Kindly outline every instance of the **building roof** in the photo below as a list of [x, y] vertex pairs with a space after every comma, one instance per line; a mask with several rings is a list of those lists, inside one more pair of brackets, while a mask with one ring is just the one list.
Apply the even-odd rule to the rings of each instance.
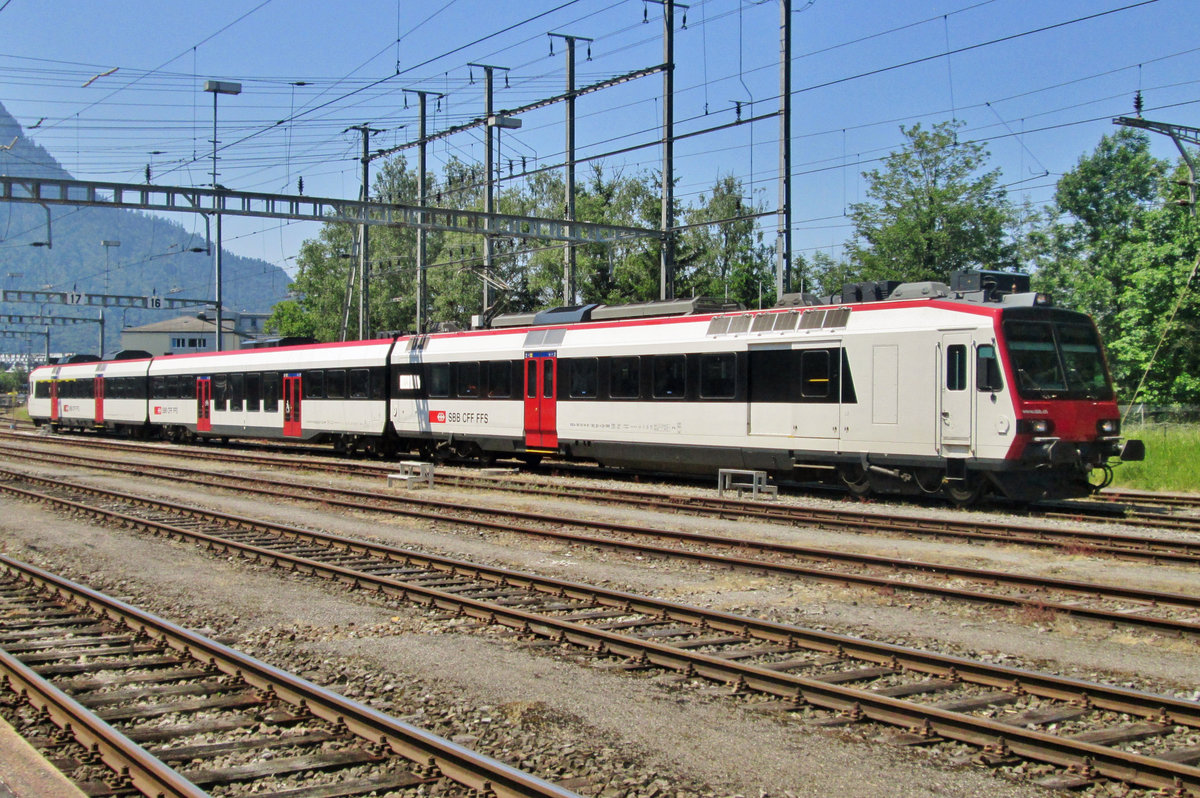
[[[124, 328], [123, 333], [214, 333], [216, 328], [214, 321], [194, 316], [182, 316], [174, 319], [170, 319], [136, 327]], [[234, 319], [222, 318], [222, 326], [226, 333], [234, 332]]]

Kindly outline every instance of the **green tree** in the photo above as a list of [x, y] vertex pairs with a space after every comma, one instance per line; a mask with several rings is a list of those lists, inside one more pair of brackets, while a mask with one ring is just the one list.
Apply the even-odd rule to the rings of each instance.
[[1200, 403], [1200, 353], [1193, 344], [1200, 329], [1200, 303], [1188, 288], [1200, 251], [1196, 218], [1174, 202], [1185, 196], [1167, 177], [1186, 177], [1182, 162], [1174, 166], [1152, 156], [1147, 134], [1124, 128], [1103, 137], [1092, 152], [1081, 157], [1075, 168], [1060, 178], [1054, 204], [1033, 237], [1037, 251], [1036, 287], [1053, 294], [1057, 304], [1089, 313], [1096, 321], [1106, 343], [1112, 372], [1121, 398], [1131, 399], [1145, 375], [1138, 400], [1153, 403]]
[[[1200, 349], [1194, 344], [1200, 337], [1200, 299], [1190, 285], [1194, 285], [1197, 260], [1200, 256], [1200, 227], [1188, 212], [1170, 204], [1145, 211], [1118, 254], [1128, 271], [1118, 301], [1121, 308], [1112, 325], [1118, 332], [1110, 340], [1109, 351], [1115, 378], [1124, 398], [1155, 404], [1200, 404]], [[1139, 384], [1141, 392], [1135, 397]]]
[[717, 224], [689, 227], [681, 237], [679, 251], [682, 268], [676, 278], [677, 294], [681, 296], [706, 296], [740, 302], [748, 307], [756, 307], [761, 293], [763, 303], [768, 306], [774, 303], [774, 279], [772, 271], [770, 248], [763, 244], [761, 231], [752, 215], [762, 210], [761, 206], [746, 203], [742, 182], [731, 175], [719, 179], [707, 196], [701, 193], [698, 205], [684, 212], [685, 223], [693, 225], [710, 221], [721, 221]]
[[1009, 269], [1015, 267], [1015, 249], [1009, 237], [1015, 215], [999, 182], [999, 170], [985, 171], [988, 153], [981, 144], [959, 142], [955, 132], [962, 123], [942, 122], [927, 130], [918, 125], [900, 129], [909, 140], [907, 147], [886, 157], [883, 168], [866, 172], [868, 201], [850, 205], [856, 235], [847, 245], [848, 259], [856, 266], [861, 279], [935, 280], [946, 281], [952, 271], [968, 268]]
[[5, 394], [18, 391], [23, 390], [25, 386], [27, 378], [23, 372], [13, 371], [2, 371], [0, 374], [0, 394]]
[[1075, 167], [1059, 180], [1049, 222], [1039, 234], [1042, 251], [1037, 261], [1038, 286], [1054, 294], [1061, 302], [1092, 315], [1108, 338], [1119, 338], [1122, 332], [1118, 323], [1128, 285], [1129, 271], [1121, 253], [1144, 220], [1143, 215], [1159, 198], [1159, 190], [1169, 164], [1150, 155], [1149, 137], [1144, 133], [1125, 128], [1103, 137], [1092, 153], [1082, 156]]
[[854, 264], [844, 259], [839, 259], [824, 251], [815, 251], [810, 257], [798, 256], [795, 261], [794, 273], [797, 286], [803, 285], [803, 291], [822, 297], [841, 292], [844, 284], [861, 280]]
[[289, 298], [277, 304], [267, 324], [270, 329], [284, 336], [309, 336], [321, 341], [339, 341], [343, 305], [351, 260], [354, 256], [354, 232], [348, 224], [327, 224], [322, 226], [317, 238], [307, 240], [302, 244], [297, 260], [298, 269]]

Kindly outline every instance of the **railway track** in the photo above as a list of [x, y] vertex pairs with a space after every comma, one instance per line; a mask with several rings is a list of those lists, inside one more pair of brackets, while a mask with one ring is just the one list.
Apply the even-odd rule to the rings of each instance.
[[1194, 510], [1200, 510], [1200, 495], [1194, 494], [1127, 490], [1118, 488], [1106, 488], [1095, 497], [1101, 501], [1120, 503], [1159, 505], [1174, 508]]
[[0, 554], [0, 676], [7, 691], [0, 699], [0, 711], [41, 741], [60, 769], [73, 771], [82, 790], [89, 795], [119, 794], [132, 788], [148, 796], [246, 795], [309, 798], [366, 795], [458, 794], [566, 798], [573, 793], [374, 710], [157, 617], [38, 568]]
[[[245, 461], [266, 465], [285, 463], [292, 466], [350, 474], [384, 473], [395, 468], [386, 464], [339, 460], [341, 455], [331, 446], [241, 440], [216, 451], [206, 445], [163, 444], [122, 442], [76, 435], [70, 438], [50, 438], [74, 445], [93, 446], [115, 450], [139, 446], [155, 449], [187, 449], [189, 455], [201, 459], [218, 460], [236, 456]], [[1034, 506], [1034, 514], [1055, 517], [1118, 521], [1135, 526], [1179, 528], [1200, 530], [1200, 517], [1173, 518], [1162, 513], [1162, 509], [1200, 511], [1200, 494], [1161, 492], [1106, 488], [1088, 500]], [[637, 473], [626, 470], [610, 470], [599, 467], [552, 461], [539, 467], [524, 466], [524, 471], [562, 473], [580, 477], [617, 476], [626, 479]], [[0, 428], [0, 436], [26, 436], [36, 428], [29, 422], [18, 422], [19, 433]], [[632, 490], [629, 494], [655, 496], [655, 492]], [[478, 479], [481, 484], [495, 480], [459, 475], [463, 479]]]
[[[218, 475], [190, 468], [154, 466], [150, 472], [140, 467], [85, 458], [59, 456], [47, 461], [58, 465], [74, 461], [86, 467], [228, 489], [271, 497], [305, 501], [357, 510], [376, 510], [395, 515], [492, 531], [536, 536], [582, 545], [607, 547], [722, 567], [733, 567], [803, 579], [812, 579], [890, 592], [901, 591], [939, 598], [982, 603], [1044, 615], [1059, 614], [1090, 621], [1183, 635], [1200, 635], [1200, 596], [932, 563], [773, 542], [575, 519], [502, 508], [465, 508], [460, 498], [440, 500], [301, 484], [259, 477]], [[124, 494], [35, 477], [9, 469], [0, 469], [0, 475], [59, 490], [72, 490], [121, 501], [169, 506], [167, 502], [153, 502]], [[26, 451], [26, 460], [38, 456]]]
[[[879, 513], [850, 509], [808, 507], [794, 504], [751, 502], [717, 497], [608, 486], [593, 487], [478, 474], [442, 471], [437, 478], [439, 484], [557, 498], [578, 499], [650, 510], [723, 518], [753, 518], [826, 529], [1013, 544], [1081, 553], [1185, 563], [1200, 559], [1200, 538], [1193, 540], [1130, 535], [1048, 524], [990, 521], [975, 517], [951, 518], [900, 512]], [[328, 458], [237, 453], [190, 446], [185, 457], [350, 476], [383, 478], [395, 469], [395, 465], [339, 461]], [[1125, 525], [1183, 533], [1200, 532], [1200, 519], [1149, 514], [1113, 518], [1110, 513], [1102, 520], [1116, 520]], [[30, 441], [71, 448], [79, 439], [25, 437], [21, 444], [0, 448], [14, 453], [28, 451]], [[1098, 516], [1077, 503], [1054, 513], [1062, 519], [1094, 521]], [[179, 457], [177, 448], [161, 445], [138, 445], [138, 451]], [[128, 445], [109, 441], [89, 441], [83, 446], [110, 451], [128, 451]]]
[[899, 728], [890, 739], [905, 745], [969, 746], [977, 761], [999, 767], [1025, 760], [1051, 766], [1042, 782], [1055, 787], [1084, 786], [1100, 780], [1114, 780], [1184, 796], [1200, 796], [1200, 745], [1200, 703], [812, 630], [581, 584], [207, 511], [120, 499], [112, 493], [84, 498], [66, 488], [37, 492], [5, 485], [6, 491], [125, 527], [196, 544], [222, 556], [234, 554], [428, 608], [442, 616], [509, 628], [532, 646], [570, 646], [624, 669], [672, 671], [680, 681], [701, 684], [721, 683], [759, 710], [783, 713], [815, 724], [836, 725], [873, 721]]

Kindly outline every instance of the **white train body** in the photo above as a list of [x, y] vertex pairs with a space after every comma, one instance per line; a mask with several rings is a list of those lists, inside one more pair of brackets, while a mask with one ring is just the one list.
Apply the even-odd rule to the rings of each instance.
[[[988, 488], [1019, 499], [1087, 494], [1091, 469], [1107, 470], [1109, 457], [1140, 458], [1140, 442], [1118, 445], [1119, 417], [1099, 340], [1088, 317], [1039, 304], [1035, 295], [954, 295], [938, 283], [901, 287], [888, 301], [652, 317], [634, 311], [585, 308], [552, 310], [537, 317], [553, 323], [365, 341], [48, 367], [31, 374], [30, 416], [57, 426], [132, 427], [176, 437], [248, 437], [328, 441], [388, 454], [412, 451], [478, 458], [565, 456], [615, 465], [707, 474], [724, 467], [835, 474], [855, 491], [942, 492], [966, 501]], [[147, 381], [141, 405], [132, 387], [98, 409], [82, 382], [138, 375]], [[53, 393], [81, 396], [51, 406]]]

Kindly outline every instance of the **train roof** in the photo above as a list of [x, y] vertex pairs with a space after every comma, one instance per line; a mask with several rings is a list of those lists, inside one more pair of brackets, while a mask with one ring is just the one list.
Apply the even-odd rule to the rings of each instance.
[[[820, 297], [807, 293], [784, 294], [773, 308], [748, 310], [735, 303], [703, 297], [617, 305], [588, 304], [497, 316], [489, 328], [417, 334], [410, 333], [359, 341], [316, 343], [307, 342], [266, 348], [160, 356], [153, 358], [149, 372], [161, 374], [192, 372], [203, 362], [207, 368], [252, 367], [257, 360], [277, 364], [281, 354], [293, 355], [296, 368], [322, 366], [331, 357], [335, 363], [352, 367], [357, 357], [346, 357], [348, 349], [365, 359], [383, 355], [396, 343], [396, 354], [465, 338], [494, 340], [499, 348], [508, 335], [526, 335], [525, 346], [554, 346], [563, 339], [556, 331], [625, 328], [709, 322], [704, 337], [811, 330], [815, 332], [845, 329], [861, 311], [931, 308], [994, 318], [1009, 308], [1051, 306], [1048, 295], [1031, 293], [1028, 274], [992, 271], [966, 270], [953, 273], [949, 284], [933, 281], [903, 283], [889, 280], [846, 284], [840, 293]], [[84, 367], [94, 369], [105, 360], [84, 364], [37, 367], [31, 374], [47, 368], [64, 369], [82, 376]], [[324, 350], [337, 348], [338, 352], [327, 357]]]

